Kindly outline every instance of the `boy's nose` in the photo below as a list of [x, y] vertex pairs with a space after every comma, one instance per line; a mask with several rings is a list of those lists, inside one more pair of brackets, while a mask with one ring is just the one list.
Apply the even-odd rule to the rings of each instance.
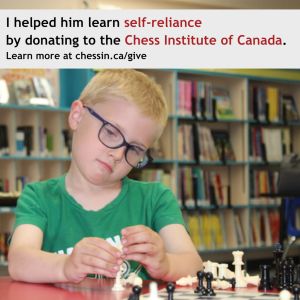
[[114, 149], [110, 149], [110, 153], [114, 158], [117, 161], [119, 161], [124, 157], [126, 149], [126, 146], [122, 146], [122, 147]]

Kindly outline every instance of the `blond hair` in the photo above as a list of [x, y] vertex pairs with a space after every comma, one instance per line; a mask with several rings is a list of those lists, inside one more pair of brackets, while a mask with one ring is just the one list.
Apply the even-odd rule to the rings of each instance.
[[168, 116], [166, 101], [160, 86], [156, 83], [144, 73], [130, 69], [108, 69], [99, 72], [94, 76], [81, 93], [80, 100], [85, 104], [95, 104], [104, 101], [109, 100], [109, 97], [119, 97], [125, 99], [130, 102], [136, 104], [142, 113], [156, 121], [161, 125], [165, 126]]

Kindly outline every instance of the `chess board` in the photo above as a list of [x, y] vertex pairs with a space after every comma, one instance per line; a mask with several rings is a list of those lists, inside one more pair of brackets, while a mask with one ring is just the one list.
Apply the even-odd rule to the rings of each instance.
[[[194, 299], [213, 300], [223, 300], [221, 299], [227, 300], [231, 299], [238, 300], [249, 300], [247, 299], [256, 300], [274, 300], [279, 299], [278, 294], [264, 293], [257, 292], [253, 291], [250, 292], [246, 291], [221, 291], [215, 290], [217, 296], [200, 296], [194, 293], [192, 286], [191, 288], [177, 288], [174, 293], [173, 298], [175, 300], [190, 300]], [[168, 299], [168, 295], [165, 289], [163, 289], [158, 291], [158, 297], [161, 299]], [[150, 295], [146, 294], [140, 298], [144, 300], [150, 299]]]

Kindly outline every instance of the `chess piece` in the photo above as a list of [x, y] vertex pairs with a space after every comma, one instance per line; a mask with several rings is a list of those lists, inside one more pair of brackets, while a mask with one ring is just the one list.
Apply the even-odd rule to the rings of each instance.
[[296, 274], [295, 283], [300, 284], [300, 265], [299, 263], [296, 267]]
[[292, 288], [292, 289], [294, 296], [294, 300], [299, 300], [300, 286], [299, 284], [294, 284]]
[[132, 287], [132, 292], [129, 296], [128, 300], [138, 300], [140, 299], [141, 287], [136, 285]]
[[281, 291], [280, 291], [279, 295], [279, 299], [282, 300], [290, 300], [292, 295], [291, 294], [288, 290], [284, 289]]
[[203, 296], [207, 295], [207, 293], [206, 289], [203, 284], [203, 280], [205, 276], [205, 272], [203, 271], [198, 271], [197, 274], [198, 281], [198, 285], [195, 290], [194, 292], [201, 296]]
[[150, 293], [149, 300], [156, 300], [161, 299], [158, 296], [158, 289], [157, 282], [153, 281], [151, 283], [150, 281], [149, 287]]
[[234, 257], [233, 265], [235, 266], [235, 273], [236, 287], [246, 287], [247, 285], [244, 276], [242, 272], [242, 265], [244, 265], [242, 258], [244, 254], [244, 252], [242, 251], [233, 251], [232, 253]]
[[281, 275], [280, 280], [281, 278], [279, 289], [281, 290], [290, 288], [289, 287], [288, 280], [288, 276], [287, 263], [285, 259], [283, 262], [282, 260], [281, 267]]
[[219, 267], [219, 274], [218, 278], [221, 279], [221, 280], [226, 278], [226, 271], [228, 267], [228, 264], [219, 264], [218, 269]]
[[235, 290], [236, 285], [236, 281], [234, 277], [230, 279], [231, 289], [234, 290]]
[[281, 274], [281, 264], [283, 253], [283, 249], [281, 244], [280, 243], [276, 243], [274, 246], [273, 256], [274, 258], [273, 263], [275, 267], [275, 275], [273, 279], [273, 287], [278, 288], [279, 288], [281, 279], [280, 280]]
[[173, 296], [175, 289], [175, 284], [172, 282], [168, 282], [166, 288], [168, 295], [168, 300], [173, 300]]
[[216, 295], [212, 287], [213, 275], [211, 272], [207, 272], [205, 275], [206, 280], [207, 284], [206, 290], [207, 294], [205, 295], [210, 296], [214, 296]]
[[293, 258], [288, 258], [287, 269], [287, 285], [288, 283], [289, 290], [291, 290], [294, 284], [294, 276], [295, 264]]
[[268, 265], [260, 265], [261, 274], [261, 278], [260, 283], [258, 289], [260, 291], [264, 291], [271, 290], [272, 288], [270, 277], [270, 266]]
[[122, 269], [120, 269], [120, 270], [117, 274], [115, 280], [114, 286], [112, 287], [112, 291], [123, 291], [124, 289], [124, 288], [121, 281], [122, 271]]

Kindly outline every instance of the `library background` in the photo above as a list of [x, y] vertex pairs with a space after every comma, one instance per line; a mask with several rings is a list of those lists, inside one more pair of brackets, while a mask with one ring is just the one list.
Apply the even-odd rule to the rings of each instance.
[[[278, 196], [277, 183], [280, 165], [284, 156], [293, 152], [300, 154], [300, 71], [290, 70], [151, 70], [140, 70], [146, 73], [162, 87], [168, 102], [169, 117], [167, 126], [161, 138], [151, 150], [154, 162], [143, 170], [132, 172], [130, 177], [148, 181], [158, 180], [171, 188], [179, 201], [191, 236], [203, 259], [221, 262], [232, 262], [232, 250], [244, 250], [248, 267], [261, 261], [272, 260], [273, 245], [278, 242], [286, 241], [286, 230], [281, 221], [283, 199]], [[70, 105], [97, 70], [77, 69], [46, 70], [28, 69], [0, 70], [0, 263], [3, 274], [7, 272], [7, 241], [14, 222], [14, 211], [18, 196], [26, 183], [51, 178], [65, 173], [70, 162], [71, 142], [71, 133], [68, 128], [67, 118]], [[299, 261], [300, 247], [297, 240], [288, 253]], [[300, 208], [294, 211], [296, 229], [300, 227]]]

